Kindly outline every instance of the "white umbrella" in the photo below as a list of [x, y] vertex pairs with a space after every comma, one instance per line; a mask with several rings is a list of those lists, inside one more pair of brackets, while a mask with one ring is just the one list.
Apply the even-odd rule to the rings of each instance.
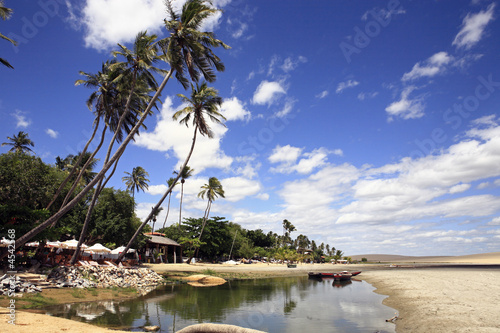
[[[124, 251], [126, 247], [125, 246], [121, 246], [113, 250], [111, 250], [111, 254], [119, 254], [123, 252]], [[128, 253], [132, 253], [136, 251], [135, 249], [130, 249], [126, 252]]]
[[86, 249], [86, 251], [96, 253], [110, 253], [111, 251], [110, 249], [106, 247], [99, 243], [97, 243], [92, 246]]
[[[78, 242], [77, 240], [73, 239], [72, 240], [68, 240], [64, 242], [61, 243], [62, 247], [70, 249], [76, 249]], [[87, 245], [83, 244], [80, 246], [83, 248], [87, 248]]]

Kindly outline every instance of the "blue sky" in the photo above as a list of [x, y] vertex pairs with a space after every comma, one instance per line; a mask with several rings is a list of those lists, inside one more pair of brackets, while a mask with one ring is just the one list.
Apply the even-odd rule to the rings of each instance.
[[[224, 11], [204, 25], [233, 49], [216, 51], [227, 67], [213, 85], [224, 99], [222, 110], [227, 119], [227, 128], [214, 124], [215, 139], [200, 138], [190, 163], [196, 174], [185, 182], [184, 217], [201, 217], [207, 203], [196, 196], [209, 177], [216, 176], [225, 188], [226, 199], [219, 199], [212, 205], [212, 215], [223, 216], [248, 228], [281, 233], [281, 220], [289, 219], [297, 228], [294, 237], [302, 232], [319, 243], [324, 242], [343, 250], [347, 255], [375, 253], [414, 255], [454, 255], [500, 251], [500, 69], [500, 5], [493, 1], [286, 1], [261, 1], [215, 0], [213, 4]], [[162, 0], [15, 0], [6, 0], [6, 6], [15, 9], [11, 20], [0, 22], [0, 32], [18, 41], [17, 47], [1, 41], [1, 57], [7, 59], [16, 69], [0, 68], [0, 136], [5, 139], [21, 130], [28, 132], [35, 145], [35, 153], [48, 163], [82, 149], [91, 131], [92, 115], [84, 103], [92, 91], [74, 84], [81, 71], [95, 73], [118, 42], [128, 45], [141, 29], [164, 36], [162, 24], [165, 12]], [[192, 130], [173, 121], [170, 116], [183, 105], [176, 94], [185, 93], [177, 82], [169, 82], [162, 96], [164, 106], [145, 122], [148, 127], [127, 150], [110, 185], [124, 189], [121, 177], [139, 164], [149, 172], [150, 190], [136, 195], [138, 216], [145, 217], [166, 189], [166, 181], [183, 162], [191, 141]], [[175, 189], [167, 225], [178, 222], [179, 188]], [[158, 218], [163, 222], [166, 210]]]

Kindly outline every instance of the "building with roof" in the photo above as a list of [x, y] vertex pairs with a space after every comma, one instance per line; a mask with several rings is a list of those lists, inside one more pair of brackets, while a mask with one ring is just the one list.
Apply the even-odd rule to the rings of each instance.
[[144, 235], [148, 237], [146, 244], [139, 252], [141, 257], [141, 261], [148, 263], [182, 263], [182, 246], [173, 240], [160, 233], [155, 232], [153, 233], [145, 233]]

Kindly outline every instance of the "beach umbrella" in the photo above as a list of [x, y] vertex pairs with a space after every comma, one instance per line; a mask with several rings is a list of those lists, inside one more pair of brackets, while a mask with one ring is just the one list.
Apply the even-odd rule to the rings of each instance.
[[23, 246], [32, 247], [37, 247], [39, 246], [39, 242], [38, 241], [34, 241], [34, 242], [27, 243]]
[[[113, 254], [119, 254], [124, 251], [126, 247], [125, 246], [121, 246], [117, 248], [113, 250], [112, 249], [110, 253]], [[132, 253], [136, 251], [135, 249], [130, 249], [126, 252], [128, 253]]]
[[106, 247], [99, 243], [97, 243], [92, 246], [87, 248], [86, 251], [96, 253], [110, 253], [111, 251], [110, 249]]
[[62, 242], [58, 241], [50, 242], [52, 241], [47, 241], [46, 246], [46, 247], [57, 248], [63, 248], [64, 246]]
[[[76, 249], [77, 247], [78, 241], [74, 239], [70, 240], [63, 242], [61, 244], [63, 248], [72, 249]], [[83, 248], [87, 248], [88, 246], [84, 244], [82, 244], [81, 247]]]

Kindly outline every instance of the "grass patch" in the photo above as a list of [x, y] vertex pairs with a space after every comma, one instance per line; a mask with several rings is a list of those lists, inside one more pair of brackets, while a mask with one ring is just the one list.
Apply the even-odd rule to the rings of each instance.
[[73, 288], [75, 289], [71, 290], [71, 295], [75, 298], [85, 298], [85, 291], [83, 289], [79, 289]]
[[25, 309], [29, 309], [47, 306], [52, 305], [57, 303], [54, 299], [46, 297], [40, 294], [34, 294], [30, 295], [25, 295], [21, 300], [26, 303], [21, 306], [21, 308]]
[[217, 272], [215, 270], [211, 269], [206, 269], [201, 272], [201, 273], [206, 275], [215, 276], [217, 275]]
[[96, 288], [89, 288], [87, 289], [89, 293], [93, 296], [97, 297], [98, 296], [98, 292]]

